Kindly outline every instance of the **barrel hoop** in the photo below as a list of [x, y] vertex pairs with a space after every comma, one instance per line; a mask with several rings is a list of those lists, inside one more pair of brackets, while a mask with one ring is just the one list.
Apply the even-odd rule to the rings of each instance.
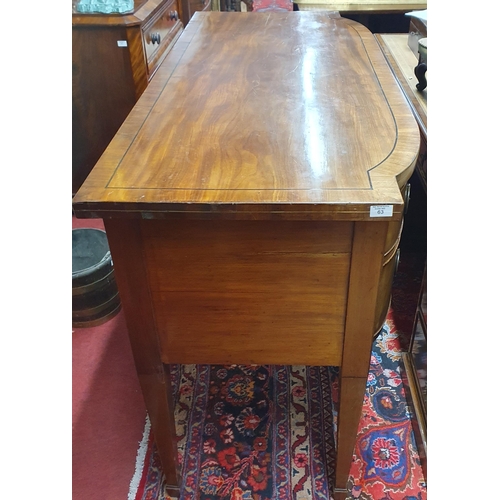
[[99, 305], [94, 307], [90, 307], [85, 309], [73, 310], [73, 319], [78, 318], [91, 316], [90, 317], [100, 314], [108, 308], [112, 306], [116, 303], [120, 303], [119, 294], [115, 293], [110, 299], [103, 303]]
[[[111, 270], [107, 275], [92, 283], [86, 284], [87, 285], [73, 287], [72, 295], [79, 295], [83, 294], [88, 293], [98, 288], [103, 285], [106, 280], [109, 282], [114, 281], [114, 269]], [[112, 279], [107, 279], [110, 278]]]

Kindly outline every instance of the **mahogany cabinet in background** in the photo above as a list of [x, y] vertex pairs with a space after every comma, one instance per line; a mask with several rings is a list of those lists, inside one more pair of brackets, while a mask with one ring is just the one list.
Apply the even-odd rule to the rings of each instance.
[[183, 25], [180, 19], [179, 0], [135, 0], [134, 10], [126, 14], [81, 14], [76, 11], [76, 0], [73, 5], [72, 32], [72, 112], [73, 116], [72, 129], [72, 190], [75, 194], [147, 86], [152, 77], [182, 31]]
[[194, 14], [195, 12], [202, 11], [208, 11], [212, 10], [212, 4], [211, 0], [182, 0], [182, 15], [181, 19], [185, 26]]
[[406, 393], [408, 398], [409, 408], [417, 449], [419, 453], [422, 468], [425, 478], [427, 478], [427, 274], [425, 270], [417, 310], [416, 312], [410, 346], [408, 352], [403, 353], [404, 370], [402, 372], [402, 376]]

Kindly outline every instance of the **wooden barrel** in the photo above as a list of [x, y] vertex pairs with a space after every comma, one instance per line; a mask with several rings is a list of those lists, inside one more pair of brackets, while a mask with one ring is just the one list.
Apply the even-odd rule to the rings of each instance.
[[120, 311], [120, 300], [114, 276], [114, 270], [105, 230], [91, 228], [73, 229], [72, 242], [72, 327], [87, 327], [99, 325], [110, 319]]

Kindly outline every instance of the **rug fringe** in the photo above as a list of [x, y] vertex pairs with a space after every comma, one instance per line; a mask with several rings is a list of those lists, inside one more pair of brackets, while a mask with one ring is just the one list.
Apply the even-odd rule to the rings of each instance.
[[139, 445], [137, 453], [135, 467], [135, 471], [133, 476], [130, 482], [128, 495], [127, 500], [136, 500], [136, 497], [138, 489], [142, 476], [146, 454], [147, 450], [151, 424], [148, 415], [146, 415], [144, 430], [142, 439]]

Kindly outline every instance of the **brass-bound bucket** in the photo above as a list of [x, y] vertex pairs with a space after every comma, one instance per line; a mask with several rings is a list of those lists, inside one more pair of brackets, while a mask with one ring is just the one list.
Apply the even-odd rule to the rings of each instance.
[[117, 287], [115, 282], [113, 265], [105, 231], [91, 228], [81, 228], [72, 230], [72, 327], [87, 327], [100, 325], [110, 319], [118, 313], [121, 305]]

